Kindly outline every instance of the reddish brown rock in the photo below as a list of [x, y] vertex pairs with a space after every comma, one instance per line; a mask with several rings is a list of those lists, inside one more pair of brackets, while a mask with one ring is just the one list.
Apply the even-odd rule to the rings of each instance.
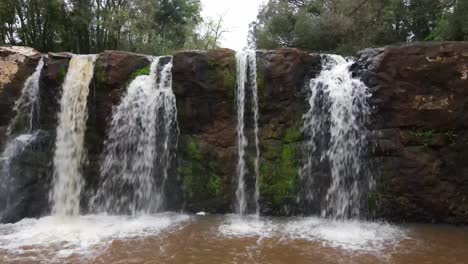
[[223, 212], [230, 211], [233, 178], [235, 174], [236, 142], [236, 117], [234, 96], [236, 84], [236, 68], [234, 51], [226, 49], [219, 49], [206, 52], [197, 51], [181, 52], [174, 55], [173, 62], [173, 89], [177, 98], [178, 120], [180, 130], [179, 145], [179, 173], [184, 183], [187, 202], [187, 209], [194, 211]]
[[39, 60], [39, 52], [31, 48], [26, 47], [4, 46], [0, 48], [0, 149], [2, 146], [5, 139], [6, 128], [7, 128], [10, 121], [14, 116], [13, 108], [16, 101], [20, 95], [25, 81], [33, 72]]
[[376, 143], [374, 155], [376, 169], [374, 173], [377, 179], [378, 187], [376, 191], [379, 201], [376, 216], [399, 221], [443, 222], [454, 223], [468, 223], [468, 212], [464, 208], [468, 208], [468, 165], [466, 159], [468, 152], [468, 88], [467, 72], [468, 58], [468, 42], [448, 42], [446, 43], [430, 43], [391, 47], [362, 51], [358, 63], [364, 67], [363, 77], [373, 93], [371, 100], [374, 108], [371, 125], [373, 129], [388, 129], [399, 131], [400, 137], [393, 139], [394, 143]]

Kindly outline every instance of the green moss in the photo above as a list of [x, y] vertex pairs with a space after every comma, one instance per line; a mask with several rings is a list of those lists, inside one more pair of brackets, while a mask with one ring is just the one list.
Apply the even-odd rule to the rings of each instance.
[[100, 63], [97, 63], [95, 66], [95, 75], [98, 82], [102, 83], [106, 82], [107, 77], [106, 76], [106, 70], [104, 66]]
[[221, 194], [222, 194], [222, 178], [217, 175], [211, 175], [211, 176], [209, 179], [207, 186], [207, 188], [209, 192], [212, 196], [217, 196]]
[[224, 73], [223, 74], [224, 79], [224, 84], [225, 90], [226, 88], [229, 93], [229, 97], [232, 101], [235, 98], [237, 82], [236, 64], [236, 60], [235, 53], [233, 53], [230, 58], [231, 62], [229, 68], [225, 69]]
[[423, 143], [424, 147], [428, 147], [434, 135], [435, 130], [430, 130], [426, 131], [412, 131], [410, 132], [411, 136], [415, 138]]
[[189, 198], [192, 203], [202, 203], [222, 198], [223, 196], [223, 183], [222, 178], [219, 173], [220, 165], [216, 160], [211, 160], [208, 155], [202, 155], [197, 139], [192, 137], [187, 137], [182, 140], [183, 158], [178, 170], [179, 175], [183, 177], [183, 182], [187, 198]]
[[58, 73], [59, 75], [59, 79], [62, 83], [65, 79], [67, 74], [67, 69], [66, 67], [62, 67], [59, 71]]
[[300, 126], [295, 125], [286, 129], [283, 135], [282, 140], [269, 142], [262, 144], [262, 156], [265, 157], [260, 167], [260, 190], [262, 197], [270, 201], [275, 207], [281, 207], [290, 200], [295, 198], [299, 180], [299, 148], [302, 137]]
[[187, 154], [189, 159], [192, 160], [197, 160], [197, 161], [201, 160], [202, 156], [198, 149], [198, 148], [197, 144], [193, 138], [189, 138], [187, 143], [186, 144], [186, 154]]
[[430, 130], [428, 131], [412, 131], [410, 132], [412, 136], [425, 139], [431, 139], [433, 136], [435, 131], [434, 130]]
[[280, 154], [278, 160], [264, 162], [260, 168], [260, 187], [261, 195], [271, 200], [274, 205], [280, 206], [284, 203], [286, 199], [289, 199], [295, 196], [296, 189], [299, 176], [299, 169], [297, 157], [297, 148], [296, 144], [283, 144], [280, 150]]
[[264, 98], [265, 92], [265, 81], [264, 77], [263, 70], [258, 70], [257, 73], [257, 85], [258, 97], [260, 98]]
[[127, 82], [128, 84], [130, 83], [139, 76], [146, 75], [150, 75], [151, 67], [149, 64], [148, 66], [147, 66], [143, 68], [138, 69], [132, 73], [129, 77], [129, 78]]
[[218, 64], [212, 57], [208, 56], [207, 55], [208, 59], [208, 66], [209, 64], [210, 68], [213, 68], [217, 66], [215, 65], [219, 65]]
[[302, 136], [300, 128], [296, 127], [291, 127], [287, 129], [285, 134], [284, 141], [286, 143], [291, 143], [300, 141], [302, 138]]
[[229, 69], [231, 70], [227, 70], [224, 74], [224, 87], [228, 90], [230, 99], [232, 99], [235, 97], [235, 93], [237, 78], [235, 69]]

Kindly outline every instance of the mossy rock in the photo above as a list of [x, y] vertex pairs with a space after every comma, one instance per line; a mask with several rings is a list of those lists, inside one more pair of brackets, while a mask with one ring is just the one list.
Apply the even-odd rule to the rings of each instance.
[[127, 84], [128, 85], [139, 76], [146, 75], [150, 75], [151, 71], [151, 65], [148, 65], [148, 66], [136, 70], [130, 75], [128, 79]]
[[260, 187], [260, 192], [263, 200], [267, 201], [277, 208], [281, 208], [289, 201], [294, 200], [297, 194], [299, 180], [300, 158], [300, 145], [303, 139], [300, 128], [299, 122], [294, 122], [295, 125], [283, 129], [281, 140], [261, 140], [262, 152], [262, 159], [260, 167], [260, 177], [259, 181]]
[[60, 71], [59, 72], [59, 81], [62, 82], [64, 81], [68, 72], [68, 71], [67, 67], [61, 67]]
[[223, 165], [221, 161], [215, 159], [210, 155], [206, 153], [202, 153], [199, 140], [196, 137], [186, 136], [181, 139], [182, 160], [179, 165], [178, 171], [183, 180], [184, 188], [186, 196], [189, 206], [198, 210], [204, 210], [210, 212], [217, 212], [221, 203], [225, 208], [225, 191], [223, 178], [221, 173]]
[[98, 61], [95, 66], [95, 79], [100, 83], [104, 83], [107, 81], [106, 72], [105, 66], [100, 62]]
[[280, 149], [276, 150], [280, 153], [279, 158], [272, 161], [263, 160], [260, 170], [260, 188], [261, 196], [271, 201], [275, 206], [281, 206], [285, 200], [295, 196], [297, 191], [297, 187], [299, 176], [298, 147], [296, 143], [290, 143], [288, 144], [283, 144]]

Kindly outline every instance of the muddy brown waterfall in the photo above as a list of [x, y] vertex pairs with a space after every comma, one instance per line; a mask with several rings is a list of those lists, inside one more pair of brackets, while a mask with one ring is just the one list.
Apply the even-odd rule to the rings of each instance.
[[83, 178], [81, 172], [81, 168], [85, 158], [84, 140], [87, 116], [87, 100], [89, 92], [89, 86], [93, 77], [94, 69], [94, 63], [97, 57], [96, 55], [74, 55], [71, 59], [67, 74], [63, 86], [63, 92], [61, 100], [61, 108], [57, 130], [56, 146], [54, 160], [54, 175], [53, 186], [50, 197], [52, 204], [52, 213], [56, 215], [65, 216], [77, 216], [80, 212], [80, 201], [83, 185]]

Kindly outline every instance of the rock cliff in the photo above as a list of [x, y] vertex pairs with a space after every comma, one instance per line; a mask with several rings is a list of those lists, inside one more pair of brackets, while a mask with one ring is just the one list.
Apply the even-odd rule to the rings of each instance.
[[[463, 42], [406, 45], [364, 50], [357, 55], [357, 63], [351, 68], [355, 75], [362, 78], [371, 91], [372, 116], [369, 122], [371, 148], [368, 155], [377, 185], [368, 198], [376, 217], [396, 221], [468, 223], [468, 76], [468, 43]], [[226, 48], [207, 51], [186, 51], [173, 54], [173, 89], [177, 98], [178, 122], [180, 132], [177, 158], [166, 193], [169, 209], [221, 213], [232, 212], [235, 188], [235, 175], [237, 158], [235, 89], [236, 85], [236, 69], [235, 52]], [[296, 196], [301, 189], [299, 170], [301, 166], [304, 137], [301, 131], [303, 114], [307, 111], [308, 82], [321, 71], [321, 55], [306, 53], [296, 49], [257, 51], [257, 75], [259, 106], [260, 171], [261, 213], [271, 215], [309, 214], [318, 212], [305, 210], [297, 203]], [[19, 158], [16, 176], [26, 180], [21, 181], [22, 199], [32, 204], [32, 208], [24, 204], [2, 221], [16, 221], [24, 217], [40, 216], [48, 213], [48, 190], [52, 177], [52, 157], [62, 81], [66, 75], [70, 53], [48, 54], [40, 81], [41, 104], [40, 125], [43, 135], [38, 147], [31, 146], [31, 152]], [[97, 185], [100, 157], [113, 107], [117, 106], [128, 84], [138, 75], [149, 73], [149, 61], [147, 56], [119, 51], [105, 51], [98, 58], [88, 100], [88, 117], [86, 137], [87, 161], [83, 166], [83, 174], [87, 184], [83, 204]], [[0, 53], [0, 145], [2, 149], [6, 139], [6, 129], [14, 113], [13, 106], [21, 91], [24, 81], [33, 71], [40, 54], [34, 50], [2, 47]], [[252, 120], [246, 119], [248, 141], [253, 141]], [[254, 175], [246, 175], [247, 186], [252, 186]], [[252, 98], [251, 91], [246, 91], [248, 101]], [[253, 160], [247, 160], [247, 166], [253, 167]], [[248, 154], [256, 151], [248, 147]]]

